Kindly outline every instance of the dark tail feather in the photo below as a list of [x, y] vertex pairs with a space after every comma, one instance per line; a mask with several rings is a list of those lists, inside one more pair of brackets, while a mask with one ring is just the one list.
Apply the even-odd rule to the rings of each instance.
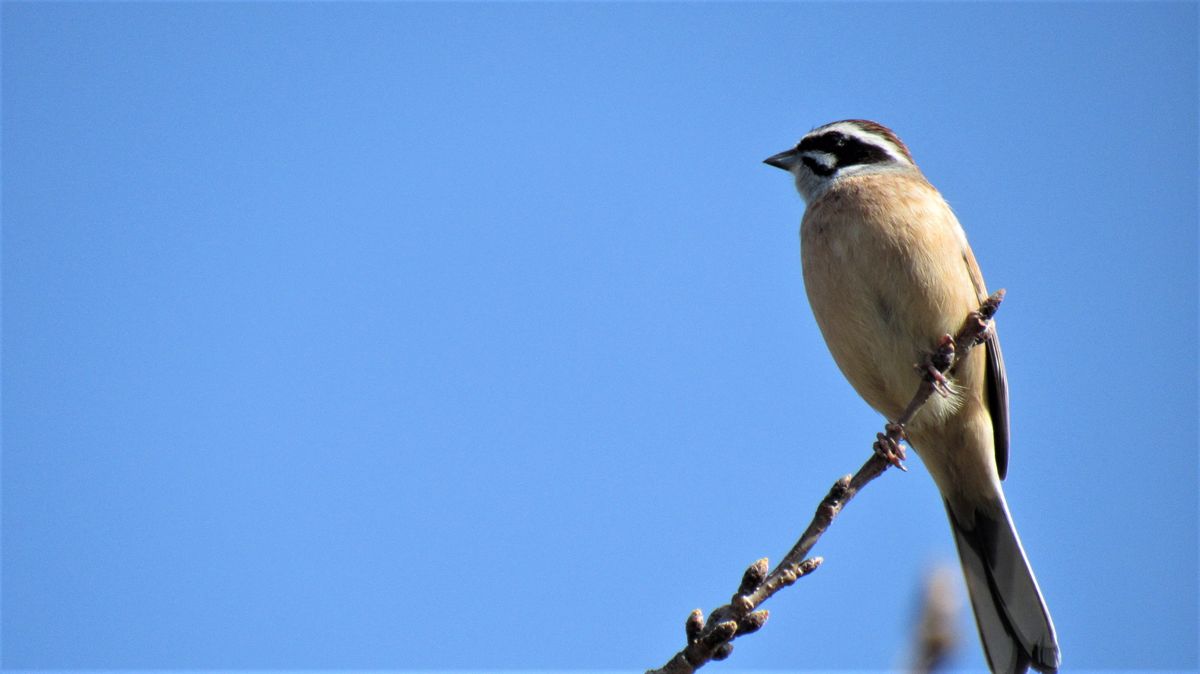
[[946, 507], [954, 534], [972, 604], [989, 666], [997, 674], [1022, 674], [1032, 667], [1039, 672], [1054, 673], [1060, 665], [1060, 654], [1052, 622], [1013, 525], [1002, 496], [992, 507], [974, 508], [973, 517], [961, 512], [961, 520], [948, 502]]

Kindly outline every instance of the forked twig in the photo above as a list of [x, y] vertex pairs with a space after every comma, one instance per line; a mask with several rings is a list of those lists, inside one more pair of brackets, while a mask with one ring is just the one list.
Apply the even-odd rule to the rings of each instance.
[[892, 465], [904, 470], [904, 428], [934, 392], [946, 394], [948, 385], [947, 375], [970, 350], [985, 339], [990, 322], [1004, 298], [1005, 290], [999, 290], [983, 302], [978, 310], [970, 313], [955, 336], [945, 335], [923, 364], [917, 366], [923, 375], [919, 388], [900, 418], [885, 424], [885, 432], [877, 434], [873, 454], [853, 476], [845, 476], [838, 480], [822, 500], [804, 533], [776, 567], [768, 573], [769, 564], [767, 558], [759, 559], [746, 570], [738, 589], [729, 603], [713, 610], [706, 621], [700, 609], [693, 610], [685, 624], [687, 645], [659, 669], [648, 670], [646, 674], [690, 674], [711, 660], [724, 660], [731, 654], [735, 638], [755, 632], [765, 624], [770, 613], [757, 608], [777, 592], [818, 568], [823, 561], [821, 557], [807, 558], [808, 554], [846, 504], [864, 487]]

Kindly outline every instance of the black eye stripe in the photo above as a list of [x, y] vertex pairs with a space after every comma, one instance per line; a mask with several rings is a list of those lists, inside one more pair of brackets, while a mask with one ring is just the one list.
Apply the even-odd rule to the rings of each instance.
[[[895, 160], [881, 147], [836, 131], [832, 131], [803, 139], [798, 146], [798, 151], [818, 151], [833, 155], [836, 159], [836, 166], [840, 168], [849, 166], [887, 163]], [[832, 171], [817, 174], [826, 175]]]
[[807, 137], [801, 141], [799, 148], [801, 151], [812, 150], [837, 154], [839, 147], [839, 140], [845, 148], [846, 138], [841, 132], [828, 132], [818, 136], [812, 137]]

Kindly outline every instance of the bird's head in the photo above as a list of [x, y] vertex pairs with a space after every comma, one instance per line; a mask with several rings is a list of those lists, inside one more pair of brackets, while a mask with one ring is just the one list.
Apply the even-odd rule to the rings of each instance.
[[849, 175], [896, 170], [915, 170], [916, 166], [905, 144], [886, 126], [867, 120], [843, 120], [818, 127], [804, 136], [796, 146], [766, 159], [764, 163], [790, 172], [795, 176], [797, 188], [806, 202], [811, 202], [838, 179]]

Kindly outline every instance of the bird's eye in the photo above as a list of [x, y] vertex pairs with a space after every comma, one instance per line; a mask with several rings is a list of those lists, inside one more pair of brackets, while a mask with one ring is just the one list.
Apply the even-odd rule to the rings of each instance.
[[836, 147], [844, 147], [847, 143], [845, 136], [839, 135], [836, 138]]

